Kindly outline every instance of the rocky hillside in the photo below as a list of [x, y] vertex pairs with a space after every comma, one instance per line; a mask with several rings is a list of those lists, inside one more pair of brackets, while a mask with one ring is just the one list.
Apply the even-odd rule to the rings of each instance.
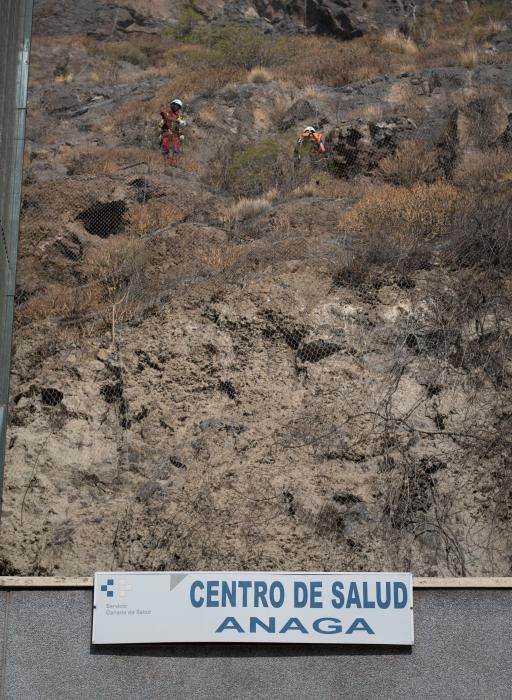
[[[1, 563], [5, 573], [85, 575], [104, 568], [157, 569], [238, 568], [319, 569], [410, 569], [420, 575], [510, 575], [512, 491], [510, 444], [512, 406], [510, 197], [512, 184], [512, 15], [506, 3], [418, 3], [321, 1], [305, 3], [136, 0], [119, 5], [96, 0], [36, 2], [7, 463], [2, 523]], [[183, 157], [174, 168], [158, 152], [158, 109], [172, 95], [186, 101], [187, 139]], [[293, 165], [293, 145], [305, 122], [325, 131], [328, 157], [319, 163]]]
[[36, 0], [36, 32], [41, 34], [83, 31], [112, 33], [113, 28], [130, 33], [146, 31], [160, 21], [179, 29], [188, 23], [200, 20], [209, 21], [262, 21], [261, 26], [269, 30], [273, 27], [281, 31], [323, 34], [349, 40], [375, 30], [399, 29], [407, 31], [416, 29], [427, 30], [437, 24], [457, 22], [467, 15], [471, 6], [478, 10], [485, 2], [466, 0], [402, 0], [293, 0], [286, 2], [279, 0], [185, 0], [126, 0], [120, 4], [106, 0], [78, 0], [72, 4], [59, 0]]

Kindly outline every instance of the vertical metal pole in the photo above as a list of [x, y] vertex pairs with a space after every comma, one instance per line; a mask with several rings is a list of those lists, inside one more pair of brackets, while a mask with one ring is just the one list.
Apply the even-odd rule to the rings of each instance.
[[5, 460], [7, 417], [12, 338], [12, 329], [16, 274], [16, 263], [19, 228], [23, 166], [25, 122], [27, 103], [28, 73], [29, 63], [33, 0], [4, 0], [0, 36], [0, 240], [0, 493], [3, 497], [3, 477]]

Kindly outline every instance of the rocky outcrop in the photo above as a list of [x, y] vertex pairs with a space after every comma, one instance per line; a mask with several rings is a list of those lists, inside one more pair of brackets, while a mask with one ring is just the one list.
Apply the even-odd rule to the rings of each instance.
[[452, 115], [452, 121], [458, 144], [461, 149], [488, 147], [495, 144], [503, 139], [507, 140], [510, 121], [510, 110], [512, 103], [508, 103], [495, 97], [479, 96], [462, 106], [455, 109]]
[[255, 5], [259, 15], [264, 17], [270, 21], [291, 28], [300, 28], [322, 34], [330, 34], [346, 40], [362, 34], [362, 29], [354, 25], [350, 15], [351, 3], [343, 0], [293, 0], [289, 2], [283, 2], [279, 0], [256, 0]]
[[308, 121], [316, 118], [316, 111], [312, 104], [307, 99], [299, 99], [288, 109], [282, 117], [279, 123], [279, 128], [284, 131], [299, 124], [299, 123]]
[[326, 141], [329, 147], [330, 157], [335, 168], [341, 176], [347, 177], [371, 171], [384, 156], [395, 150], [401, 139], [411, 135], [417, 127], [409, 117], [392, 117], [385, 120], [376, 122], [372, 121], [365, 122], [361, 120], [347, 121], [332, 129], [326, 136]]

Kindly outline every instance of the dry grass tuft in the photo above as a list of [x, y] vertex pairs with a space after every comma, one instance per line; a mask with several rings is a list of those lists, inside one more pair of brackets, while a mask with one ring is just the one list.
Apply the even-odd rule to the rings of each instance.
[[130, 239], [124, 236], [116, 236], [108, 239], [91, 250], [84, 263], [83, 270], [92, 281], [100, 283], [103, 287], [106, 300], [110, 302], [117, 302], [129, 288], [139, 283], [141, 273], [144, 271], [148, 258], [148, 251], [143, 241]]
[[198, 256], [198, 261], [215, 270], [223, 270], [228, 268], [237, 263], [240, 258], [241, 252], [239, 247], [231, 244], [218, 244], [210, 247], [207, 253]]
[[504, 185], [512, 182], [512, 152], [505, 150], [490, 150], [486, 151], [474, 151], [465, 153], [455, 172], [455, 182], [466, 189], [473, 190], [477, 189], [484, 191], [497, 185]]
[[479, 64], [480, 60], [480, 54], [477, 48], [473, 47], [465, 49], [461, 52], [460, 57], [460, 63], [467, 68], [473, 68]]
[[415, 56], [418, 52], [418, 48], [415, 42], [410, 38], [405, 36], [396, 30], [392, 30], [383, 33], [380, 38], [380, 43], [383, 49], [395, 53], [411, 56]]
[[149, 162], [148, 153], [144, 149], [130, 148], [108, 148], [89, 146], [74, 149], [64, 152], [63, 159], [67, 166], [69, 175], [88, 175], [99, 176], [112, 175], [116, 173], [124, 167], [134, 163], [142, 161]]
[[249, 71], [247, 78], [248, 82], [259, 84], [267, 84], [273, 80], [273, 75], [270, 71], [265, 68], [261, 67], [257, 67]]
[[68, 165], [68, 175], [85, 175], [104, 176], [112, 175], [117, 172], [119, 168], [119, 164], [115, 156], [110, 150], [106, 152], [100, 149], [82, 149], [77, 152], [74, 152], [71, 160]]
[[361, 199], [340, 221], [340, 227], [345, 230], [350, 230], [384, 238], [388, 237], [403, 238], [411, 237], [428, 238], [435, 237], [445, 233], [451, 225], [461, 201], [461, 196], [455, 187], [444, 182], [438, 182], [431, 184], [419, 183], [409, 187], [394, 187], [390, 185], [377, 185], [367, 190]]
[[152, 200], [145, 204], [135, 205], [129, 210], [127, 218], [130, 232], [138, 236], [145, 236], [158, 229], [183, 221], [185, 216], [183, 211], [171, 203]]
[[320, 84], [339, 86], [352, 82], [365, 80], [382, 73], [386, 63], [385, 56], [379, 56], [374, 50], [370, 42], [365, 39], [356, 39], [346, 44], [324, 37], [310, 36], [308, 37], [296, 37], [293, 41], [296, 55], [293, 60], [277, 69], [277, 73], [284, 79], [301, 88], [306, 88]]
[[256, 216], [266, 210], [270, 207], [277, 194], [276, 190], [272, 190], [265, 195], [260, 197], [250, 198], [242, 198], [230, 206], [225, 209], [223, 216], [223, 222], [228, 225]]
[[96, 315], [103, 299], [103, 291], [100, 285], [95, 284], [91, 286], [79, 287], [66, 287], [57, 285], [49, 286], [43, 295], [34, 296], [16, 309], [15, 321], [18, 326], [45, 320], [60, 320], [67, 321], [80, 320], [87, 316]]

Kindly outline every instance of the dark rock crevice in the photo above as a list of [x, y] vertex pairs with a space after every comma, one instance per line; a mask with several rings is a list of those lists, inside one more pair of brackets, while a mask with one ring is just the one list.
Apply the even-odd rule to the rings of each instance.
[[97, 202], [90, 206], [86, 209], [79, 213], [77, 218], [82, 222], [86, 230], [92, 235], [104, 238], [114, 235], [123, 231], [125, 222], [124, 218], [127, 208], [126, 204], [122, 199], [109, 202]]

